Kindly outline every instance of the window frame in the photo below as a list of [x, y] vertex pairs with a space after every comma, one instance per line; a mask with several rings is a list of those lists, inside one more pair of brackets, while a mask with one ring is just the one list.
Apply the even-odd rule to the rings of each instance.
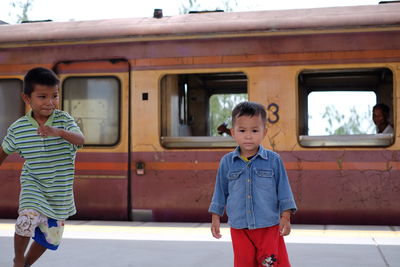
[[[122, 83], [119, 77], [118, 76], [110, 75], [92, 75], [94, 76], [88, 75], [73, 75], [66, 77], [62, 80], [61, 91], [62, 98], [61, 101], [61, 106], [64, 111], [65, 88], [65, 82], [71, 79], [76, 79], [74, 78], [82, 79], [86, 78], [87, 79], [91, 78], [93, 79], [97, 79], [112, 78], [116, 80], [118, 85], [118, 132], [117, 137], [115, 142], [110, 144], [93, 144], [87, 143], [89, 144], [84, 144], [85, 147], [106, 147], [108, 148], [117, 146], [120, 143], [121, 139], [121, 125], [122, 115], [121, 117], [122, 108], [121, 104], [122, 102], [121, 98], [122, 94]], [[71, 113], [70, 115], [76, 119]]]
[[[392, 118], [394, 118], [394, 97], [395, 93], [394, 70], [386, 66], [380, 66], [378, 67], [341, 68], [317, 69], [304, 69], [298, 72], [297, 79], [297, 112], [297, 137], [299, 145], [306, 148], [321, 147], [387, 147], [393, 145], [395, 142], [395, 134], [379, 134], [329, 135], [309, 136], [305, 131], [308, 126], [308, 97], [311, 92], [338, 91], [348, 92], [351, 91], [373, 91], [377, 96], [377, 103], [381, 102], [380, 97], [385, 94], [379, 94], [380, 90], [363, 89], [355, 90], [337, 90], [325, 90], [321, 89], [315, 90], [309, 90], [302, 88], [301, 82], [302, 82], [301, 74], [324, 73], [335, 73], [356, 72], [381, 71], [389, 71], [391, 75], [391, 92], [387, 93], [391, 99], [390, 103], [391, 113], [393, 114]], [[395, 125], [393, 121], [393, 128], [395, 131]]]
[[[20, 83], [21, 87], [20, 86], [21, 90], [18, 93], [20, 99], [22, 104], [21, 109], [22, 107], [21, 113], [16, 119], [16, 120], [21, 117], [25, 115], [26, 111], [26, 105], [22, 99], [21, 96], [22, 91], [23, 93], [23, 80], [18, 78], [0, 78], [0, 82], [3, 81], [16, 81]], [[4, 137], [4, 135], [2, 138], [0, 135], [0, 140], [1, 142]], [[7, 125], [6, 128], [7, 129], [10, 125]]]
[[[163, 114], [166, 108], [164, 105], [165, 100], [163, 100], [165, 95], [163, 87], [163, 82], [166, 77], [171, 75], [175, 75], [178, 77], [181, 75], [193, 75], [197, 74], [201, 75], [214, 74], [243, 74], [246, 78], [246, 89], [245, 93], [249, 96], [249, 78], [247, 73], [239, 70], [240, 71], [231, 71], [209, 72], [193, 72], [181, 73], [183, 72], [175, 73], [166, 73], [160, 77], [159, 82], [159, 95], [160, 111], [159, 116], [160, 120], [159, 122], [160, 128], [159, 133], [161, 146], [167, 149], [200, 148], [233, 148], [237, 146], [236, 141], [230, 136], [164, 136], [163, 133], [164, 124], [163, 119]], [[207, 100], [209, 103], [209, 100], [212, 94], [210, 94]], [[181, 116], [180, 111], [176, 115], [180, 117]], [[179, 100], [179, 104], [182, 102]], [[189, 109], [188, 105], [186, 109]], [[207, 117], [209, 114], [207, 112]]]

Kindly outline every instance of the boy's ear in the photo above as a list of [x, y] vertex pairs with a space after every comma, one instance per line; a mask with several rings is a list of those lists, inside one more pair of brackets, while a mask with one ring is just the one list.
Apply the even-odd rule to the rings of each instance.
[[30, 103], [30, 96], [26, 95], [25, 93], [21, 93], [21, 96], [23, 100], [25, 103], [25, 104], [29, 105]]
[[233, 126], [229, 129], [228, 129], [230, 132], [230, 134], [233, 138], [234, 136], [234, 127]]
[[264, 138], [266, 136], [268, 129], [266, 126], [264, 129]]

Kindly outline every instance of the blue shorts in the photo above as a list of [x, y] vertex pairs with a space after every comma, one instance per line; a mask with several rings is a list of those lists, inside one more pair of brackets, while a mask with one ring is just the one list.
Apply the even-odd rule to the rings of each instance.
[[27, 209], [19, 211], [19, 216], [16, 223], [15, 232], [19, 235], [33, 238], [33, 240], [47, 249], [56, 250], [60, 244], [64, 228], [64, 221], [60, 221], [47, 217], [33, 209]]

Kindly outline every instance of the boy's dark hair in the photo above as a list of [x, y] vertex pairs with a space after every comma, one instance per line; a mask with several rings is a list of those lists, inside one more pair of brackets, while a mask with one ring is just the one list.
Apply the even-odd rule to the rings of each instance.
[[264, 125], [267, 123], [267, 117], [266, 112], [264, 106], [255, 102], [245, 101], [236, 105], [232, 112], [232, 126], [233, 126], [237, 117], [243, 116], [243, 115], [252, 117], [253, 116], [258, 116], [260, 115]]
[[59, 85], [59, 79], [55, 73], [52, 70], [40, 67], [30, 69], [24, 78], [24, 82], [23, 93], [31, 97], [31, 93], [34, 91], [34, 87], [36, 84], [50, 86], [55, 86]]
[[387, 104], [381, 103], [376, 104], [373, 108], [373, 110], [375, 109], [379, 109], [383, 112], [382, 113], [386, 119], [388, 119], [390, 115], [390, 110], [389, 106], [385, 105]]

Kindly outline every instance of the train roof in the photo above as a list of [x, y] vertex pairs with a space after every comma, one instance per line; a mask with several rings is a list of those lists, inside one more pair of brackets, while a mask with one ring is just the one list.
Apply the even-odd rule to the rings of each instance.
[[241, 34], [286, 34], [302, 32], [309, 30], [330, 30], [391, 27], [400, 28], [400, 3], [379, 5], [306, 9], [288, 10], [241, 12], [187, 14], [160, 18], [134, 18], [62, 22], [44, 22], [10, 25], [0, 25], [0, 44], [55, 43], [73, 41], [79, 42], [91, 40], [102, 40], [106, 39], [110, 41], [127, 39], [132, 40], [171, 39], [185, 39], [191, 36], [207, 38], [215, 36], [220, 37]]

